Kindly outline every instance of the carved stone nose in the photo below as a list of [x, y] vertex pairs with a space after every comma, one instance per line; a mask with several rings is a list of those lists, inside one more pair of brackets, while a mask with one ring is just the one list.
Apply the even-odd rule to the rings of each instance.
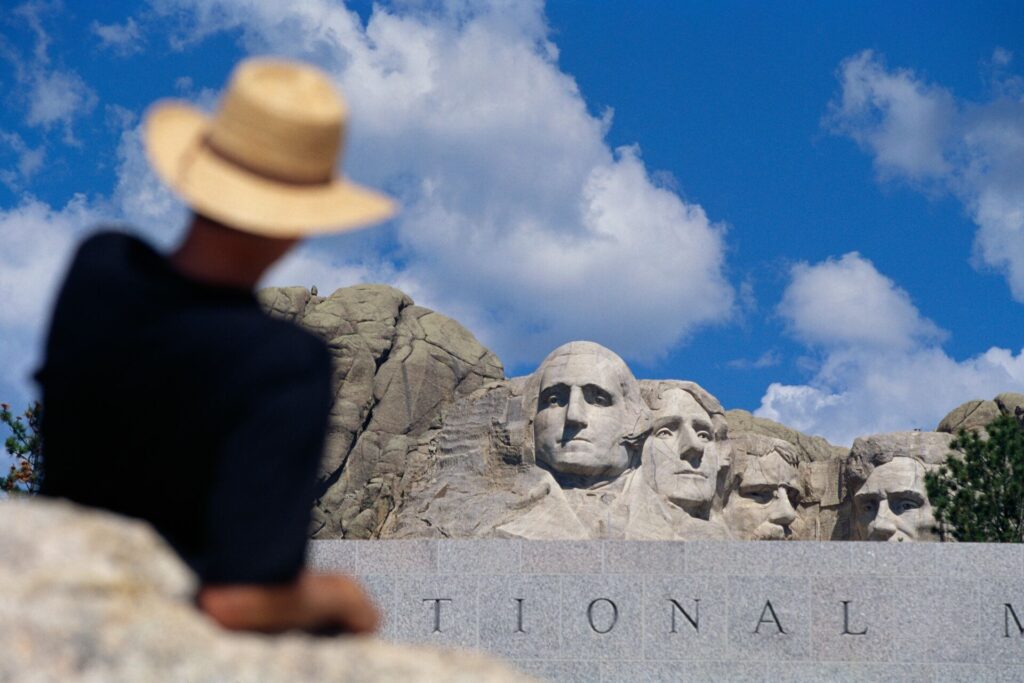
[[582, 391], [579, 387], [571, 387], [566, 416], [566, 423], [582, 427], [587, 426], [587, 418], [586, 403], [583, 396]]
[[795, 521], [796, 517], [796, 512], [791, 504], [787, 493], [782, 489], [776, 491], [774, 499], [769, 512], [769, 521], [780, 526], [787, 527]]

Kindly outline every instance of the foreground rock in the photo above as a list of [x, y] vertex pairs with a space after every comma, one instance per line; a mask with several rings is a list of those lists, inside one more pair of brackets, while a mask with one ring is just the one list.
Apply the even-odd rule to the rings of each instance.
[[146, 524], [53, 501], [0, 501], [0, 642], [4, 645], [0, 665], [0, 681], [29, 681], [41, 683], [140, 683], [178, 681], [193, 683], [319, 683], [464, 682], [525, 683], [532, 680], [490, 659], [473, 654], [419, 647], [391, 645], [372, 638], [317, 638], [299, 635], [277, 636], [240, 635], [223, 631], [191, 607], [195, 578]]

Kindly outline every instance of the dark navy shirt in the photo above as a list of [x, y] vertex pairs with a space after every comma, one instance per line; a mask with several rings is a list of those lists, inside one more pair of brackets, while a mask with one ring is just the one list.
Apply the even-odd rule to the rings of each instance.
[[314, 483], [331, 403], [329, 355], [323, 342], [293, 324], [266, 316], [250, 291], [199, 283], [178, 273], [167, 260], [138, 238], [107, 231], [93, 236], [81, 245], [59, 295], [47, 341], [44, 364], [37, 375], [43, 392], [43, 474], [42, 493], [148, 520], [207, 583], [276, 583], [292, 580], [303, 566]]

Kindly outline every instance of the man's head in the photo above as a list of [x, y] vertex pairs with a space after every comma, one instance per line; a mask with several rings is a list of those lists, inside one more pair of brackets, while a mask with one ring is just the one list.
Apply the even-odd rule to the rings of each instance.
[[640, 397], [639, 384], [621, 358], [606, 348], [591, 342], [571, 342], [556, 349], [541, 363], [529, 382], [529, 390], [536, 398], [536, 413], [533, 426], [535, 455], [538, 463], [556, 473], [598, 479], [617, 476], [632, 465], [634, 442], [646, 429], [648, 412]]
[[752, 434], [734, 444], [733, 461], [726, 489], [726, 498], [722, 514], [727, 527], [736, 538], [746, 540], [786, 540], [794, 537], [799, 519], [797, 509], [803, 494], [803, 486], [798, 467], [798, 456], [793, 446], [784, 440]]
[[211, 117], [183, 102], [159, 102], [146, 114], [145, 143], [148, 157], [159, 176], [198, 214], [227, 228], [268, 238], [285, 240], [353, 229], [385, 219], [393, 213], [393, 204], [386, 197], [338, 177], [336, 167], [345, 136], [348, 109], [328, 75], [304, 63], [268, 58], [254, 58], [243, 61], [235, 68], [216, 113]]
[[695, 383], [681, 381], [663, 381], [644, 385], [643, 395], [652, 412], [651, 432], [645, 443], [643, 462], [649, 484], [672, 503], [701, 518], [706, 518], [716, 491], [720, 469], [728, 462], [727, 425], [723, 409], [716, 399]]

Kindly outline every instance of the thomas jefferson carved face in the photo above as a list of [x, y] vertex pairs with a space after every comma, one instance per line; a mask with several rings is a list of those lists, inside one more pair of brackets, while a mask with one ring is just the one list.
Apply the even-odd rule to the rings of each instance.
[[555, 472], [588, 477], [606, 477], [619, 475], [630, 466], [630, 453], [622, 437], [635, 426], [638, 389], [627, 397], [625, 388], [637, 383], [626, 366], [615, 354], [595, 344], [584, 342], [573, 342], [558, 349], [547, 358], [538, 370], [540, 376], [537, 409], [534, 425], [536, 459]]
[[785, 540], [793, 537], [792, 527], [798, 518], [796, 509], [801, 497], [801, 486], [798, 468], [784, 458], [777, 450], [772, 450], [763, 455], [738, 459], [737, 464], [741, 469], [738, 477], [733, 477], [733, 486], [723, 511], [723, 518], [735, 538], [747, 540]]
[[715, 492], [720, 460], [711, 417], [689, 392], [677, 388], [663, 391], [660, 396], [659, 407], [653, 411], [651, 434], [645, 444], [646, 454], [645, 461], [654, 469], [654, 488], [676, 505], [687, 508], [710, 504]]
[[854, 537], [862, 540], [891, 542], [925, 540], [934, 534], [936, 524], [926, 493], [924, 481], [925, 467], [912, 457], [895, 457], [890, 461], [874, 468], [865, 482], [854, 495]]

